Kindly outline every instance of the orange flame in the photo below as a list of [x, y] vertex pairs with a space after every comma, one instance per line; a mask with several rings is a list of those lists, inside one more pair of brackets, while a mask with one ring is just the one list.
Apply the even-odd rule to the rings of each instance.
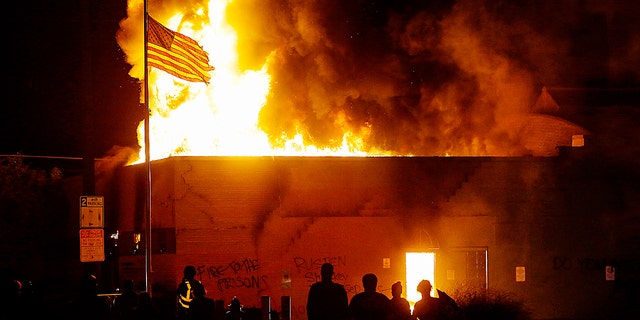
[[[291, 137], [284, 133], [280, 136], [281, 147], [272, 147], [267, 136], [258, 128], [258, 114], [265, 103], [270, 90], [269, 59], [265, 61], [259, 70], [241, 71], [238, 66], [237, 37], [235, 30], [227, 24], [224, 13], [229, 0], [211, 1], [208, 9], [199, 11], [205, 20], [201, 28], [182, 22], [184, 15], [178, 12], [167, 18], [158, 20], [169, 28], [195, 39], [209, 53], [210, 63], [215, 67], [210, 84], [185, 82], [161, 71], [150, 68], [149, 74], [150, 142], [150, 160], [182, 155], [203, 156], [281, 156], [302, 155], [355, 156], [376, 155], [360, 151], [361, 135], [366, 135], [366, 130], [356, 133], [345, 130], [340, 148], [319, 148], [304, 140], [300, 132]], [[139, 1], [129, 1], [129, 18], [121, 23], [122, 29], [143, 32], [133, 21], [142, 21], [142, 14]], [[142, 162], [146, 151], [144, 142], [145, 122], [141, 121], [138, 127], [139, 159], [136, 163]], [[143, 68], [143, 58], [132, 58], [132, 48], [128, 54], [128, 59], [134, 65], [131, 74], [139, 79]], [[142, 36], [130, 37], [131, 41], [142, 41]], [[202, 12], [209, 12], [208, 17]]]
[[[533, 89], [533, 74], [526, 64], [513, 59], [513, 45], [507, 40], [522, 38], [503, 36], [505, 32], [519, 35], [519, 31], [492, 16], [487, 7], [473, 7], [473, 2], [450, 7], [442, 20], [428, 8], [409, 13], [387, 12], [387, 20], [381, 23], [362, 8], [345, 0], [319, 4], [313, 1], [296, 1], [285, 4], [278, 1], [200, 0], [187, 4], [183, 1], [166, 1], [149, 7], [149, 13], [162, 24], [194, 39], [209, 53], [210, 63], [214, 68], [210, 84], [185, 82], [152, 67], [148, 76], [150, 119], [150, 160], [183, 155], [212, 156], [509, 156], [554, 154], [558, 142], [570, 141], [572, 134], [581, 134], [581, 128], [562, 125], [553, 117], [531, 119], [533, 102], [540, 89]], [[143, 8], [141, 0], [129, 0], [128, 18], [121, 21], [117, 37], [131, 67], [130, 76], [143, 80], [144, 53]], [[144, 139], [145, 122], [138, 125], [139, 160], [146, 154]], [[537, 56], [530, 64], [540, 63], [546, 68], [545, 60]], [[544, 38], [531, 36], [537, 48]]]

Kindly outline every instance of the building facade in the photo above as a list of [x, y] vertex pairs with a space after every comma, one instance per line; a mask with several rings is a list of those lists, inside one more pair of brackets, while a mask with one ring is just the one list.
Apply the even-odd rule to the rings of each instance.
[[[523, 302], [535, 319], [601, 319], [637, 311], [640, 270], [640, 233], [638, 172], [611, 162], [586, 148], [563, 148], [557, 157], [238, 157], [175, 157], [151, 162], [151, 211], [152, 240], [150, 266], [147, 270], [144, 240], [147, 217], [145, 191], [147, 165], [123, 166], [100, 190], [110, 202], [107, 225], [119, 234], [115, 256], [119, 276], [144, 282], [147, 274], [155, 297], [171, 301], [185, 265], [194, 265], [210, 297], [227, 302], [237, 296], [245, 307], [261, 307], [264, 297], [269, 297], [271, 310], [282, 311], [282, 297], [290, 298], [291, 319], [306, 320], [306, 298], [310, 284], [320, 279], [320, 264], [330, 261], [335, 267], [335, 281], [346, 286], [349, 298], [363, 290], [361, 278], [366, 272], [378, 275], [379, 291], [390, 297], [391, 284], [399, 280], [405, 284], [404, 296], [412, 297], [416, 288], [411, 286], [410, 273], [432, 267], [435, 286], [455, 297], [456, 293], [475, 290], [504, 292]], [[409, 266], [408, 253], [431, 253], [433, 266]]]

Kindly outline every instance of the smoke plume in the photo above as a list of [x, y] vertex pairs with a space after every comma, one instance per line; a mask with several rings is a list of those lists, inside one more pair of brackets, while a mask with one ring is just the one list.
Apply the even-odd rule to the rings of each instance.
[[[271, 83], [270, 93], [259, 115], [259, 126], [267, 135], [274, 146], [282, 146], [282, 136], [290, 138], [298, 132], [304, 132], [304, 139], [319, 147], [334, 147], [341, 144], [344, 132], [351, 132], [363, 138], [365, 152], [387, 151], [400, 155], [519, 155], [537, 153], [524, 146], [521, 130], [543, 86], [571, 87], [593, 85], [610, 86], [637, 83], [640, 65], [640, 41], [637, 22], [638, 6], [598, 1], [363, 1], [321, 0], [233, 0], [226, 8], [227, 22], [236, 30], [240, 69], [257, 71], [267, 60]], [[156, 16], [180, 11], [184, 13], [183, 20], [198, 27], [211, 9], [204, 1], [166, 1], [150, 6]], [[133, 1], [130, 8], [139, 8]]]

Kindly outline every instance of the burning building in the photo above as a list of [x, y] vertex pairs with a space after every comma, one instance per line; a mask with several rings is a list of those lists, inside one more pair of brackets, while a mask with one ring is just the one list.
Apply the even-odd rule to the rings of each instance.
[[[605, 138], [591, 132], [594, 117], [581, 118], [571, 104], [560, 107], [546, 89], [536, 83], [542, 78], [556, 83], [555, 72], [562, 72], [562, 62], [544, 58], [569, 50], [547, 35], [534, 33], [534, 18], [515, 25], [509, 17], [495, 18], [494, 14], [522, 8], [484, 6], [474, 1], [413, 4], [406, 8], [390, 5], [382, 10], [346, 1], [265, 1], [260, 3], [248, 1], [194, 1], [191, 7], [170, 1], [150, 4], [149, 10], [164, 26], [195, 38], [209, 53], [214, 70], [210, 85], [185, 83], [155, 69], [146, 75], [150, 123], [139, 123], [139, 141], [143, 141], [143, 125], [149, 125], [151, 146], [140, 143], [140, 158], [98, 183], [98, 191], [111, 201], [108, 227], [118, 236], [114, 259], [119, 276], [144, 281], [146, 253], [150, 253], [149, 278], [154, 295], [171, 302], [184, 265], [194, 265], [211, 298], [227, 301], [237, 295], [245, 306], [260, 306], [262, 297], [271, 297], [272, 309], [283, 310], [279, 297], [290, 297], [291, 319], [306, 319], [305, 306], [309, 286], [318, 280], [321, 263], [330, 262], [336, 267], [335, 281], [344, 284], [350, 296], [362, 290], [361, 278], [366, 272], [378, 275], [380, 292], [389, 295], [392, 282], [403, 281], [409, 301], [416, 302], [416, 282], [426, 277], [447, 293], [495, 290], [512, 294], [523, 301], [536, 319], [601, 318], [633, 312], [639, 270], [637, 161], [624, 156], [613, 161]], [[118, 41], [132, 66], [131, 75], [142, 80], [143, 10], [137, 1], [130, 1], [129, 17], [122, 21]], [[150, 174], [150, 209], [144, 192]], [[145, 235], [151, 227], [151, 248], [145, 248]], [[144, 151], [150, 151], [149, 167], [142, 165]], [[533, 52], [515, 52], [525, 47]]]
[[[305, 319], [306, 296], [310, 285], [319, 279], [320, 265], [329, 261], [336, 266], [335, 280], [345, 285], [350, 296], [362, 290], [361, 275], [374, 272], [379, 278], [379, 291], [390, 296], [390, 285], [398, 279], [406, 284], [405, 294], [414, 303], [417, 280], [430, 277], [438, 288], [452, 294], [460, 290], [492, 290], [511, 293], [523, 301], [537, 319], [607, 317], [617, 310], [630, 310], [633, 286], [637, 286], [638, 266], [638, 189], [617, 168], [600, 162], [582, 148], [570, 148], [557, 157], [186, 157], [174, 157], [152, 162], [152, 248], [151, 281], [155, 296], [167, 295], [171, 302], [184, 265], [194, 265], [210, 296], [227, 302], [237, 295], [245, 306], [261, 306], [261, 297], [270, 296], [274, 310], [281, 310], [280, 297], [291, 297], [292, 319]], [[118, 170], [116, 187], [105, 192], [117, 217], [118, 240], [117, 261], [120, 276], [144, 280], [145, 248], [140, 236], [145, 233], [144, 166], [135, 164]]]

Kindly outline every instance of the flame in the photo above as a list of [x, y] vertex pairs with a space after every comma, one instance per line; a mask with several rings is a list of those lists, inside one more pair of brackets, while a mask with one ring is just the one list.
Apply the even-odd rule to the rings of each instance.
[[[279, 139], [279, 146], [273, 146], [266, 135], [258, 126], [258, 116], [268, 97], [270, 91], [269, 58], [266, 59], [259, 70], [239, 70], [236, 32], [226, 21], [225, 10], [230, 0], [210, 1], [207, 10], [198, 10], [199, 15], [204, 15], [204, 25], [199, 29], [188, 23], [182, 23], [185, 14], [178, 12], [160, 22], [169, 28], [195, 39], [209, 54], [210, 62], [215, 68], [211, 75], [211, 84], [185, 82], [154, 68], [149, 68], [150, 152], [151, 160], [183, 155], [200, 156], [290, 156], [294, 155], [317, 156], [366, 156], [391, 154], [384, 151], [361, 151], [363, 138], [367, 133], [367, 127], [356, 133], [345, 128], [340, 146], [331, 148], [320, 148], [305, 140], [302, 129], [291, 136], [283, 132]], [[136, 164], [145, 160], [145, 120], [139, 123], [137, 131], [140, 148]], [[130, 22], [123, 22], [123, 26], [129, 25], [129, 29], [141, 29], [130, 26], [136, 15], [141, 22], [140, 1], [129, 1]], [[141, 66], [134, 66], [132, 73], [140, 72]], [[134, 59], [139, 63], [144, 62], [140, 59]], [[133, 38], [139, 40], [143, 35]]]
[[[534, 87], [541, 70], [549, 74], [549, 60], [561, 56], [555, 49], [548, 55], [545, 48], [560, 48], [547, 37], [537, 35], [533, 24], [522, 22], [514, 26], [506, 19], [495, 18], [502, 13], [501, 7], [482, 6], [482, 2], [462, 1], [441, 7], [418, 1], [415, 6], [404, 9], [381, 2], [371, 9], [348, 1], [340, 1], [166, 0], [149, 6], [149, 13], [162, 24], [194, 39], [208, 52], [213, 71], [210, 84], [185, 82], [152, 67], [148, 74], [150, 149], [151, 160], [183, 155], [210, 156], [499, 156], [546, 155], [557, 151], [554, 146], [544, 150], [532, 149], [542, 144], [526, 140], [533, 104], [540, 91]], [[143, 0], [128, 0], [128, 17], [120, 22], [117, 40], [131, 66], [130, 76], [144, 79]], [[145, 120], [138, 125], [139, 163], [145, 158]], [[532, 131], [544, 133], [533, 137], [539, 141], [555, 125], [551, 120], [536, 126]], [[517, 48], [536, 48], [536, 54], [517, 52]]]

